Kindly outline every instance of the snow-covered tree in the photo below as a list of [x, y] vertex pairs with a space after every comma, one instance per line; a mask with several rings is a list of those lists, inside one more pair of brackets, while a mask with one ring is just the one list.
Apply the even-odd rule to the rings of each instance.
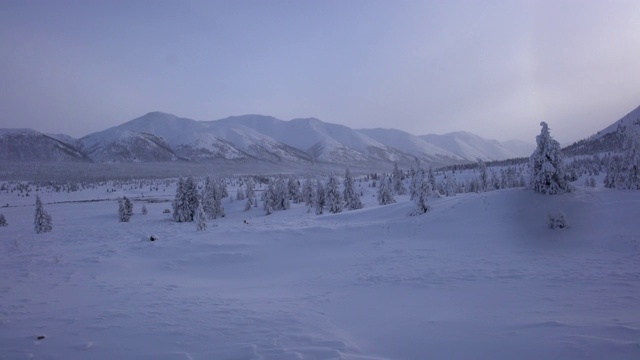
[[379, 205], [386, 205], [390, 204], [395, 203], [395, 199], [392, 192], [392, 183], [390, 178], [388, 178], [383, 173], [383, 177], [380, 180], [377, 197]]
[[263, 207], [265, 211], [266, 215], [271, 215], [273, 212], [275, 207], [276, 199], [276, 193], [274, 185], [272, 181], [270, 181], [268, 186], [266, 190], [264, 191], [263, 196]]
[[208, 176], [205, 181], [205, 185], [203, 190], [202, 199], [202, 203], [203, 209], [205, 213], [209, 219], [214, 219], [221, 218], [225, 216], [224, 208], [222, 204], [222, 200], [224, 192], [222, 188], [223, 182], [211, 180]]
[[309, 178], [307, 178], [303, 186], [302, 193], [302, 197], [305, 204], [308, 208], [312, 208], [314, 204], [314, 195], [315, 197], [313, 181]]
[[4, 215], [5, 214], [0, 213], [0, 227], [4, 227], [8, 226], [7, 220], [6, 219]]
[[146, 205], [143, 204], [141, 211], [142, 214], [144, 215], [148, 214], [148, 209], [147, 211]]
[[173, 217], [176, 222], [190, 222], [194, 221], [195, 213], [198, 203], [199, 197], [196, 183], [192, 177], [187, 177], [186, 179], [180, 178], [178, 182], [175, 198], [172, 204], [173, 210]]
[[325, 194], [326, 202], [328, 209], [329, 213], [338, 213], [342, 212], [343, 204], [342, 196], [338, 188], [338, 181], [334, 176], [330, 176], [325, 190]]
[[604, 180], [605, 187], [612, 188], [629, 189], [640, 190], [640, 134], [638, 128], [640, 124], [636, 123], [625, 127], [623, 131], [623, 151], [622, 156], [618, 156], [611, 159], [608, 168], [607, 174]]
[[289, 193], [287, 186], [283, 178], [279, 177], [276, 181], [275, 185], [274, 210], [287, 210], [290, 208]]
[[133, 213], [133, 206], [131, 200], [125, 196], [122, 198], [118, 198], [118, 207], [119, 221], [122, 222], [129, 222], [130, 219]]
[[323, 211], [326, 204], [325, 192], [324, 187], [319, 178], [316, 182], [316, 189], [314, 201], [316, 215], [320, 215], [323, 214]]
[[196, 222], [196, 227], [198, 231], [205, 231], [207, 228], [207, 216], [205, 212], [203, 207], [202, 202], [199, 201], [196, 210], [196, 216], [195, 214]]
[[224, 179], [217, 179], [216, 183], [220, 198], [221, 199], [228, 197], [229, 195], [226, 182]]
[[398, 195], [405, 195], [406, 193], [406, 189], [403, 183], [403, 174], [401, 170], [399, 168], [397, 163], [394, 163], [394, 167], [392, 175], [393, 181], [393, 191]]
[[41, 200], [39, 196], [40, 195], [36, 195], [35, 208], [34, 225], [35, 231], [37, 234], [46, 232], [50, 232], [52, 229], [52, 219], [50, 215], [45, 211]]
[[427, 178], [422, 177], [419, 183], [418, 190], [414, 200], [415, 207], [411, 214], [412, 215], [420, 215], [425, 213], [429, 211], [430, 207], [428, 204], [428, 198], [431, 192], [431, 187], [429, 183]]
[[292, 177], [288, 179], [288, 183], [287, 183], [289, 198], [294, 203], [300, 203], [303, 201], [300, 186], [298, 179]]
[[238, 187], [236, 194], [236, 199], [239, 200], [245, 200], [245, 193], [242, 189], [241, 187]]
[[559, 143], [551, 137], [547, 123], [541, 122], [542, 129], [540, 135], [536, 136], [537, 148], [531, 156], [529, 161], [529, 165], [531, 173], [531, 188], [536, 192], [549, 195], [566, 193], [571, 191], [571, 188], [565, 177], [564, 157], [560, 149]]
[[432, 167], [429, 167], [428, 172], [428, 181], [431, 189], [434, 190], [436, 189], [436, 178], [434, 173]]
[[483, 160], [478, 160], [479, 176], [478, 178], [479, 192], [485, 192], [489, 190], [489, 177], [486, 164]]
[[246, 201], [244, 210], [247, 211], [251, 209], [251, 207], [253, 207], [257, 206], [257, 200], [255, 194], [255, 185], [253, 179], [250, 177], [246, 179], [245, 184], [245, 189], [246, 187], [245, 193]]
[[343, 192], [343, 196], [347, 209], [352, 210], [360, 209], [364, 206], [359, 196], [355, 190], [354, 181], [353, 177], [352, 177], [349, 169], [347, 168], [345, 172], [344, 182], [343, 183], [344, 187]]

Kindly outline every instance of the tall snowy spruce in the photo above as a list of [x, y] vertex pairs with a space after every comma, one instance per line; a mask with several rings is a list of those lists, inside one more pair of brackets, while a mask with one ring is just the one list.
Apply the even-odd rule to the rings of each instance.
[[394, 163], [394, 167], [392, 176], [393, 178], [393, 190], [395, 194], [400, 195], [405, 195], [406, 193], [406, 188], [404, 187], [403, 180], [403, 174], [401, 170], [399, 168], [397, 163]]
[[34, 224], [35, 232], [38, 234], [52, 231], [52, 219], [50, 215], [44, 210], [42, 202], [39, 196], [40, 195], [36, 195], [35, 208]]
[[294, 204], [300, 203], [303, 201], [300, 186], [298, 179], [292, 177], [288, 179], [288, 183], [287, 183], [289, 198]]
[[325, 194], [327, 206], [330, 213], [338, 213], [342, 212], [343, 205], [342, 196], [338, 189], [338, 181], [334, 176], [330, 176], [326, 188], [326, 196]]
[[224, 196], [225, 190], [223, 190], [224, 184], [222, 181], [211, 180], [208, 176], [205, 181], [205, 185], [203, 191], [202, 198], [201, 202], [205, 213], [209, 219], [214, 219], [221, 218], [225, 216], [225, 212], [222, 203], [222, 199]]
[[270, 215], [273, 213], [276, 201], [276, 193], [273, 181], [270, 181], [268, 186], [266, 190], [264, 191], [263, 196], [263, 208], [264, 210], [266, 215]]
[[531, 188], [536, 192], [550, 195], [567, 193], [571, 191], [571, 188], [565, 177], [565, 169], [563, 161], [564, 157], [560, 149], [559, 143], [551, 137], [547, 123], [541, 122], [542, 129], [540, 135], [536, 136], [537, 148], [531, 156], [529, 161], [529, 165], [531, 173]]
[[204, 208], [201, 201], [199, 201], [196, 210], [196, 216], [195, 214], [196, 221], [196, 227], [197, 231], [205, 231], [207, 228], [207, 216], [204, 210]]
[[316, 182], [316, 189], [314, 201], [316, 215], [319, 215], [323, 214], [323, 211], [326, 204], [325, 192], [324, 187], [320, 179], [319, 178]]
[[246, 189], [245, 192], [246, 201], [244, 211], [249, 211], [253, 206], [254, 208], [257, 204], [257, 200], [255, 194], [255, 185], [252, 178], [250, 177], [246, 179], [245, 184]]
[[125, 196], [122, 198], [118, 198], [118, 207], [119, 221], [122, 222], [129, 222], [130, 219], [133, 214], [133, 205], [130, 199]]
[[309, 178], [307, 178], [303, 186], [302, 191], [302, 197], [304, 202], [306, 206], [310, 209], [314, 206], [314, 196], [315, 198], [313, 181]]
[[364, 206], [358, 194], [356, 193], [354, 185], [354, 180], [351, 174], [349, 169], [347, 168], [345, 172], [344, 182], [343, 183], [344, 187], [343, 192], [343, 197], [345, 202], [345, 206], [350, 210], [355, 210], [363, 208]]
[[194, 221], [196, 209], [198, 204], [198, 193], [196, 183], [192, 177], [185, 178], [187, 179], [180, 178], [177, 186], [175, 198], [172, 204], [173, 210], [173, 217], [176, 222], [190, 222]]
[[380, 184], [378, 190], [377, 198], [380, 205], [386, 205], [391, 204], [396, 202], [393, 196], [392, 187], [393, 186], [390, 178], [383, 174], [380, 180]]
[[0, 213], [0, 227], [4, 227], [8, 226], [7, 220], [6, 219], [4, 215], [5, 214]]
[[427, 212], [431, 209], [428, 203], [428, 198], [431, 193], [431, 185], [426, 177], [423, 176], [419, 179], [416, 193], [414, 197], [414, 202], [415, 206], [413, 210], [410, 215], [419, 215], [423, 214]]
[[282, 177], [279, 177], [276, 181], [275, 185], [274, 208], [276, 210], [288, 210], [290, 207], [289, 195], [289, 191], [287, 185]]

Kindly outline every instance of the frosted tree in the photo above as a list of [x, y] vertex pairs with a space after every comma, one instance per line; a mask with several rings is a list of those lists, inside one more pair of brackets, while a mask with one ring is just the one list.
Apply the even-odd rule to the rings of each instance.
[[566, 193], [571, 191], [571, 188], [565, 177], [564, 157], [560, 149], [559, 143], [551, 137], [547, 123], [541, 122], [542, 129], [540, 135], [536, 136], [537, 148], [531, 156], [529, 161], [529, 165], [531, 173], [531, 188], [536, 192], [549, 195]]
[[330, 176], [325, 190], [325, 194], [326, 202], [328, 209], [329, 213], [338, 213], [342, 212], [343, 205], [342, 196], [338, 189], [338, 181], [334, 176]]
[[289, 193], [287, 186], [283, 178], [279, 177], [276, 181], [275, 188], [275, 195], [274, 210], [287, 210], [290, 208]]
[[417, 173], [418, 173], [412, 166], [410, 169], [410, 179], [411, 177], [410, 183], [410, 187], [409, 191], [410, 195], [410, 198], [412, 201], [417, 193], [418, 184]]
[[316, 215], [320, 215], [323, 214], [323, 211], [326, 204], [325, 192], [324, 187], [321, 181], [318, 178], [317, 182], [315, 196], [314, 200], [315, 210]]
[[432, 167], [429, 167], [428, 172], [428, 180], [430, 187], [432, 190], [436, 189], [436, 178], [434, 173]]
[[411, 215], [420, 215], [425, 213], [429, 211], [430, 207], [428, 204], [428, 198], [431, 192], [431, 186], [426, 178], [422, 177], [419, 183], [418, 190], [414, 199], [415, 206], [413, 211], [412, 211]]
[[250, 177], [246, 179], [245, 184], [245, 194], [246, 198], [245, 209], [243, 210], [247, 211], [251, 209], [251, 207], [253, 207], [257, 206], [257, 201], [255, 193], [255, 185], [253, 179]]
[[202, 202], [199, 201], [196, 210], [196, 216], [195, 214], [196, 222], [196, 227], [198, 231], [205, 231], [207, 228], [207, 216], [205, 212], [203, 207]]
[[226, 182], [224, 179], [217, 179], [216, 183], [220, 198], [221, 199], [228, 197], [229, 195]]
[[174, 200], [172, 204], [173, 210], [173, 217], [176, 222], [190, 222], [194, 221], [195, 213], [198, 203], [199, 198], [196, 184], [192, 176], [185, 179], [181, 178], [179, 179]]
[[143, 204], [141, 211], [142, 214], [144, 215], [148, 214], [148, 209], [147, 211], [146, 205]]
[[34, 227], [37, 234], [41, 233], [50, 232], [52, 229], [52, 219], [50, 215], [44, 210], [42, 202], [39, 196], [40, 195], [36, 195], [35, 206]]
[[489, 176], [487, 171], [487, 167], [485, 162], [481, 160], [478, 160], [479, 174], [478, 182], [479, 186], [479, 192], [485, 192], [488, 190], [489, 186]]
[[446, 196], [452, 196], [456, 195], [457, 191], [457, 184], [455, 179], [455, 175], [452, 173], [450, 174], [446, 174], [445, 177], [445, 192]]
[[379, 205], [386, 205], [391, 204], [396, 202], [392, 192], [392, 187], [391, 178], [386, 177], [383, 173], [383, 177], [380, 180], [380, 184], [379, 184], [377, 197]]
[[307, 178], [303, 186], [302, 193], [302, 197], [305, 204], [308, 208], [312, 208], [314, 204], [314, 187], [313, 182], [311, 179]]
[[0, 213], [0, 227], [4, 227], [8, 226], [7, 220], [6, 219], [4, 215], [5, 214]]
[[403, 180], [403, 174], [401, 170], [399, 168], [397, 163], [394, 163], [394, 167], [392, 176], [393, 178], [393, 191], [398, 195], [402, 195], [406, 194], [406, 188], [404, 187]]
[[361, 200], [359, 195], [355, 192], [354, 180], [351, 174], [349, 169], [347, 168], [345, 172], [344, 182], [343, 183], [344, 187], [343, 192], [343, 196], [345, 203], [346, 207], [350, 210], [354, 210], [363, 208], [363, 204]]
[[236, 195], [236, 199], [239, 200], [245, 200], [245, 193], [240, 186], [237, 190]]
[[118, 207], [119, 221], [122, 222], [129, 222], [130, 219], [133, 213], [133, 206], [131, 200], [125, 196], [122, 198], [118, 198]]
[[270, 215], [273, 213], [276, 201], [276, 193], [275, 188], [272, 181], [270, 181], [268, 186], [266, 190], [264, 191], [263, 196], [264, 196], [263, 201], [263, 207], [266, 215]]
[[639, 122], [625, 127], [623, 134], [623, 151], [622, 156], [614, 157], [610, 162], [607, 174], [604, 180], [605, 187], [612, 188], [629, 189], [640, 190], [640, 135], [638, 130]]
[[426, 173], [423, 169], [417, 169], [419, 170], [413, 172], [412, 179], [411, 178], [410, 199], [414, 200], [418, 194], [420, 189], [420, 185], [421, 181], [425, 178], [427, 174]]
[[205, 181], [205, 185], [203, 190], [202, 199], [202, 203], [203, 209], [205, 213], [209, 219], [214, 219], [221, 218], [225, 216], [225, 212], [224, 208], [222, 204], [222, 200], [224, 192], [222, 188], [223, 183], [220, 181], [214, 181], [207, 177]]
[[295, 203], [300, 203], [303, 201], [299, 181], [295, 178], [289, 178], [287, 185], [288, 189], [289, 199]]

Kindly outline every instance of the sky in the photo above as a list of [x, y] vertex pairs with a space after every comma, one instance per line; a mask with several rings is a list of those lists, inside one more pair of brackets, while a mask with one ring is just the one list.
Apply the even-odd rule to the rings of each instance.
[[553, 136], [563, 144], [590, 136], [640, 106], [640, 1], [569, 0], [503, 1], [316, 0], [205, 1], [81, 0], [0, 0], [0, 128], [27, 128], [79, 137], [123, 123], [155, 110], [198, 120], [212, 120], [243, 114], [271, 115], [284, 120], [310, 117], [355, 128], [397, 128], [416, 135], [466, 131], [497, 140], [521, 139], [533, 143], [543, 120], [549, 124]]

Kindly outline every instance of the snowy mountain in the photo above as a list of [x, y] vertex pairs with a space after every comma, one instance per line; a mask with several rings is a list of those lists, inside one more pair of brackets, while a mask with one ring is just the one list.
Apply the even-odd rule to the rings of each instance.
[[63, 138], [57, 138], [29, 129], [0, 129], [0, 161], [91, 161], [83, 152], [71, 143], [59, 139], [73, 139], [69, 137]]
[[535, 147], [532, 143], [527, 151], [527, 143], [516, 141], [505, 143], [501, 143], [496, 140], [489, 140], [471, 133], [461, 131], [440, 135], [433, 134], [419, 136], [428, 143], [448, 151], [470, 161], [474, 161], [478, 159], [486, 161], [499, 160], [527, 156], [531, 155]]
[[99, 162], [151, 162], [174, 161], [181, 159], [164, 140], [153, 134], [132, 131], [121, 128], [112, 128], [107, 130], [89, 135], [79, 140], [83, 145], [83, 149], [92, 160]]
[[291, 147], [304, 151], [315, 161], [334, 163], [368, 162], [372, 161], [393, 162], [397, 161], [404, 162], [413, 160], [413, 156], [379, 142], [364, 134], [342, 125], [327, 123], [314, 118], [296, 119], [285, 121], [271, 117], [258, 115], [246, 115], [244, 116], [236, 116], [212, 122], [218, 126], [231, 126], [235, 124], [241, 124]]

